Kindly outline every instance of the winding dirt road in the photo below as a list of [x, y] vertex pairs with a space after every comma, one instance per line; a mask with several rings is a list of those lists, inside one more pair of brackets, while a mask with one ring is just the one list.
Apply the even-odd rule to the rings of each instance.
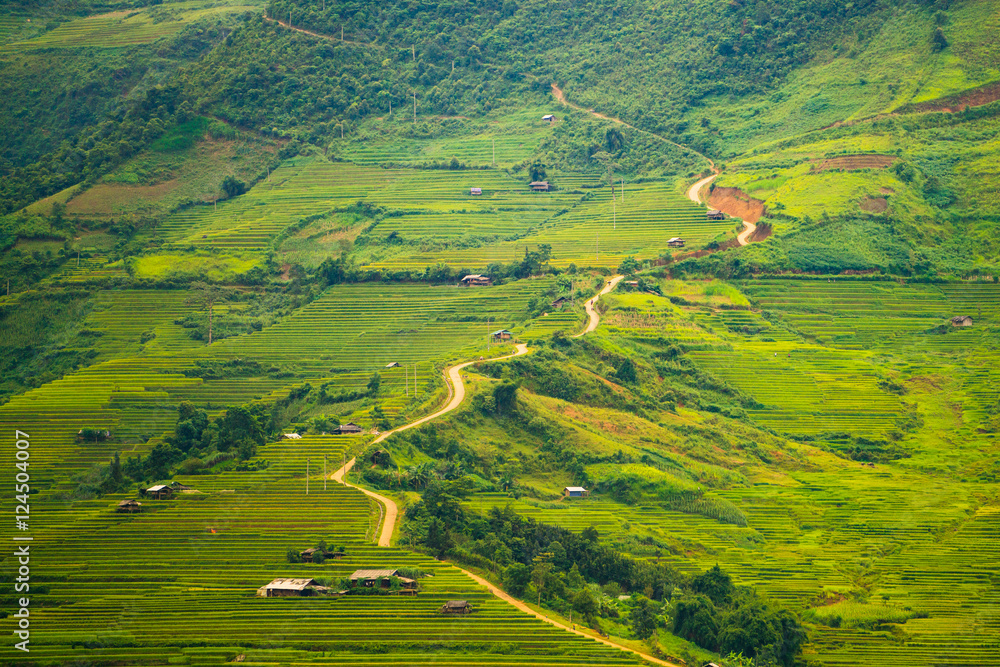
[[586, 302], [585, 308], [589, 318], [588, 324], [583, 331], [571, 337], [580, 337], [595, 330], [599, 324], [599, 315], [596, 310], [595, 305], [599, 298], [613, 290], [614, 288], [624, 277], [623, 275], [616, 275], [611, 279], [599, 293]]
[[[456, 409], [465, 399], [465, 386], [461, 376], [461, 371], [469, 366], [480, 362], [478, 359], [449, 367], [445, 374], [451, 397], [449, 401], [442, 409], [403, 426], [381, 433], [371, 444], [381, 442], [393, 434], [416, 427]], [[398, 506], [391, 499], [345, 481], [345, 477], [357, 460], [353, 458], [330, 476], [333, 480], [359, 490], [384, 505], [386, 509], [384, 521], [377, 545], [384, 548], [390, 546], [398, 514]], [[487, 360], [497, 361], [527, 354], [528, 348], [526, 344], [517, 344], [513, 354]]]

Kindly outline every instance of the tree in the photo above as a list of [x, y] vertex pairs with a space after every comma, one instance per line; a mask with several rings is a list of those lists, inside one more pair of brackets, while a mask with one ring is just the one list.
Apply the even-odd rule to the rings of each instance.
[[618, 153], [624, 146], [624, 137], [618, 128], [607, 128], [605, 135], [605, 145], [608, 153]]
[[535, 565], [531, 572], [531, 582], [535, 587], [538, 595], [537, 604], [540, 605], [541, 596], [545, 587], [546, 581], [553, 568], [551, 563], [544, 561], [538, 561]]
[[583, 616], [588, 624], [592, 624], [598, 612], [598, 606], [597, 602], [589, 588], [584, 588], [574, 596], [572, 603], [572, 607], [574, 611]]
[[651, 636], [656, 630], [656, 606], [652, 601], [643, 596], [639, 596], [637, 601], [631, 612], [631, 618], [632, 628], [635, 636], [641, 639], [645, 639]]
[[510, 594], [521, 597], [524, 594], [531, 579], [531, 570], [525, 565], [521, 563], [513, 563], [504, 570], [503, 579], [504, 587]]
[[301, 562], [301, 557], [300, 552], [296, 549], [289, 547], [286, 552], [286, 560], [290, 563], [297, 563]]
[[540, 181], [545, 179], [547, 174], [545, 166], [538, 162], [534, 162], [529, 168], [529, 174], [531, 181]]
[[208, 309], [208, 344], [211, 345], [212, 340], [213, 307], [215, 302], [225, 299], [228, 294], [228, 290], [215, 285], [210, 284], [200, 281], [191, 283], [192, 294], [185, 302], [189, 304], [195, 303], [199, 304]]
[[692, 588], [697, 592], [707, 595], [715, 605], [722, 605], [727, 603], [735, 592], [735, 588], [729, 575], [717, 565], [692, 580]]
[[435, 518], [431, 522], [428, 529], [426, 544], [435, 554], [438, 559], [442, 559], [446, 554], [454, 545], [450, 532], [439, 520]]
[[494, 388], [493, 393], [497, 414], [502, 415], [515, 410], [517, 403], [517, 396], [518, 384], [506, 381], [497, 384]]
[[701, 595], [685, 595], [678, 598], [674, 603], [673, 615], [674, 621], [673, 633], [693, 642], [703, 648], [714, 650], [717, 645], [719, 626], [715, 607], [707, 596]]
[[948, 47], [949, 43], [941, 27], [936, 27], [932, 37], [932, 43], [935, 51], [940, 51]]
[[222, 182], [222, 189], [228, 198], [232, 198], [243, 194], [246, 190], [246, 184], [229, 174]]
[[374, 396], [378, 394], [380, 388], [381, 378], [380, 374], [376, 371], [370, 378], [367, 384], [367, 388], [369, 395]]
[[641, 269], [639, 262], [633, 257], [629, 256], [619, 265], [618, 272], [625, 275], [633, 275], [640, 267]]
[[264, 445], [264, 432], [256, 417], [245, 407], [240, 406], [236, 407], [229, 407], [223, 417], [216, 422], [219, 429], [219, 439], [218, 446], [220, 451], [226, 451], [235, 446], [239, 447], [244, 440], [249, 440], [259, 446]]
[[631, 383], [635, 383], [637, 379], [636, 367], [633, 361], [629, 358], [625, 358], [619, 367], [616, 372], [616, 377], [623, 382]]

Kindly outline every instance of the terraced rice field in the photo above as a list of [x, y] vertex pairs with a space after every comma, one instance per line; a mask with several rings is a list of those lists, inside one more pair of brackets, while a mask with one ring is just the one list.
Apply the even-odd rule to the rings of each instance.
[[[33, 594], [32, 657], [66, 665], [85, 652], [90, 660], [220, 664], [242, 654], [252, 661], [350, 665], [415, 664], [524, 664], [558, 667], [585, 664], [638, 664], [625, 654], [544, 624], [492, 597], [457, 570], [400, 549], [377, 548], [370, 543], [381, 515], [371, 501], [358, 491], [329, 481], [325, 490], [320, 472], [324, 455], [332, 464], [344, 458], [344, 438], [309, 437], [270, 445], [260, 453], [272, 466], [256, 473], [227, 473], [178, 478], [198, 491], [162, 501], [144, 500], [142, 514], [124, 515], [113, 513], [120, 496], [68, 503], [40, 503], [34, 516], [32, 559], [48, 591]], [[421, 580], [423, 591], [417, 596], [349, 596], [337, 598], [267, 599], [255, 597], [256, 589], [276, 577], [319, 577], [335, 583], [358, 568], [418, 567], [432, 576]], [[320, 539], [345, 548], [346, 557], [322, 565], [286, 563], [285, 550], [315, 545]], [[436, 611], [448, 599], [470, 599], [477, 611], [467, 618], [444, 617]], [[307, 496], [304, 476], [308, 457], [313, 475]], [[52, 463], [67, 471], [76, 467], [66, 459]], [[2, 648], [4, 659], [12, 658], [10, 646]]]
[[[23, 51], [50, 48], [119, 48], [132, 45], [147, 44], [178, 33], [193, 21], [222, 13], [238, 13], [255, 9], [258, 3], [250, 0], [238, 4], [227, 2], [206, 2], [202, 0], [179, 2], [164, 2], [153, 9], [140, 11], [122, 10], [71, 20], [42, 35], [27, 41], [10, 43], [0, 48], [0, 52]], [[172, 17], [165, 19], [156, 19], [158, 12], [161, 16], [169, 13]]]

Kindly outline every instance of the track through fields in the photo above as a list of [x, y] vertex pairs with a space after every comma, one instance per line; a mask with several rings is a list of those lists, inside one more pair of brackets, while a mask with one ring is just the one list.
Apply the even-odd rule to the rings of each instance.
[[601, 296], [610, 292], [625, 277], [622, 275], [616, 275], [611, 279], [599, 293], [586, 302], [585, 306], [589, 319], [588, 323], [583, 331], [573, 336], [575, 339], [595, 330], [599, 324], [600, 318], [596, 308], [596, 303]]

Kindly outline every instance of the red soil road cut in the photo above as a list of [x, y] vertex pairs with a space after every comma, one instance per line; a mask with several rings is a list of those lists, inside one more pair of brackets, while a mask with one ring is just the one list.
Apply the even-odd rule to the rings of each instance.
[[882, 213], [886, 211], [888, 207], [888, 201], [883, 197], [867, 197], [859, 203], [861, 210], [872, 213]]
[[1000, 80], [952, 95], [919, 103], [906, 105], [898, 109], [895, 113], [921, 113], [934, 112], [957, 113], [963, 111], [967, 108], [980, 106], [991, 103], [1000, 99]]
[[725, 187], [715, 187], [709, 195], [709, 205], [734, 217], [738, 217], [754, 226], [766, 212], [764, 202], [750, 197], [737, 188]]

